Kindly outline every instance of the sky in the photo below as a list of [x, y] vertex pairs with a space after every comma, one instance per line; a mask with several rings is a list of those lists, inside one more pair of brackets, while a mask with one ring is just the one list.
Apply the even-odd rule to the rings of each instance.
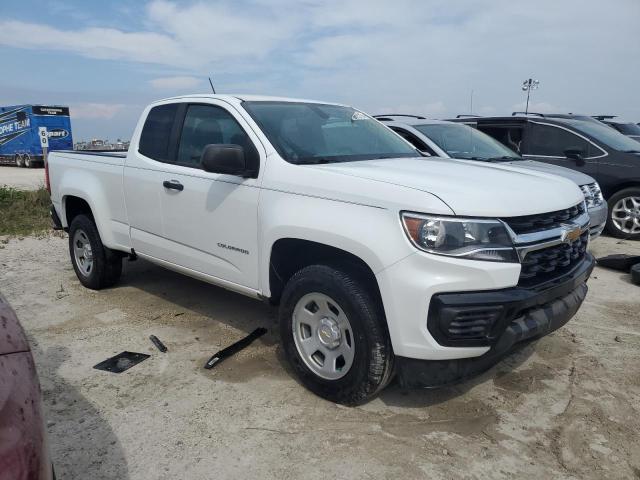
[[538, 79], [541, 87], [533, 92], [529, 111], [620, 115], [624, 119], [640, 122], [640, 0], [321, 0], [217, 0], [197, 1], [159, 0], [135, 1], [53, 0], [3, 2], [0, 18], [0, 105], [31, 103], [70, 105], [75, 140], [95, 138], [128, 139], [144, 106], [151, 101], [181, 94], [210, 92], [207, 76], [212, 76], [217, 93], [247, 93], [317, 99], [349, 104], [369, 113], [409, 113], [441, 118], [470, 113], [485, 115], [506, 114], [523, 109], [526, 95], [520, 87], [526, 78]]

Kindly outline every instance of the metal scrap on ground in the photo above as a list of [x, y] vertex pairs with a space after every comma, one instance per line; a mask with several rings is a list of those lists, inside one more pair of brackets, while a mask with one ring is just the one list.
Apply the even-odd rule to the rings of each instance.
[[168, 350], [166, 346], [155, 335], [150, 335], [150, 337], [149, 337], [152, 342], [158, 349], [159, 350], [164, 353]]
[[151, 356], [147, 354], [125, 351], [117, 355], [107, 359], [95, 365], [93, 368], [114, 373], [121, 373], [150, 357]]
[[255, 340], [263, 335], [267, 332], [267, 328], [260, 327], [257, 328], [244, 338], [216, 353], [207, 361], [204, 367], [206, 369], [211, 369], [217, 364], [251, 344]]

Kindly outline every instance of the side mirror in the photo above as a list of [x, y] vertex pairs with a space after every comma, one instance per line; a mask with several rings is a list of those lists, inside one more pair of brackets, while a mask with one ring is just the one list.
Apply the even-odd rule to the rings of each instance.
[[564, 151], [564, 155], [568, 158], [574, 160], [578, 166], [585, 166], [584, 155], [584, 150], [577, 148], [569, 148]]
[[203, 169], [208, 172], [246, 177], [250, 177], [254, 173], [247, 169], [245, 155], [243, 147], [233, 144], [210, 144], [205, 146], [201, 158], [201, 164]]

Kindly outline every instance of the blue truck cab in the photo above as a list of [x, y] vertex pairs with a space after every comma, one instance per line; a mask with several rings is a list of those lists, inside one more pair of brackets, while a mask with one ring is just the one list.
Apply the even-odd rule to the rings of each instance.
[[65, 106], [24, 105], [0, 107], [0, 163], [10, 164], [28, 168], [44, 165], [42, 149], [38, 135], [39, 127], [46, 127], [49, 141], [49, 151], [62, 150], [73, 150], [73, 142], [69, 112], [69, 108]]

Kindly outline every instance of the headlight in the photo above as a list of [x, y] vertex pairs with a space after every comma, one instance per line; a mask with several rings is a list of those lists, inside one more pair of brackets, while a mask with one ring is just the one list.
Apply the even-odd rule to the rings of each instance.
[[401, 215], [404, 228], [407, 235], [411, 241], [417, 248], [430, 253], [468, 259], [518, 263], [519, 261], [510, 237], [502, 223], [496, 220], [432, 216], [403, 212]]
[[598, 183], [596, 182], [586, 185], [581, 185], [580, 187], [583, 193], [585, 200], [587, 209], [599, 206], [604, 203], [604, 199], [600, 188]]

